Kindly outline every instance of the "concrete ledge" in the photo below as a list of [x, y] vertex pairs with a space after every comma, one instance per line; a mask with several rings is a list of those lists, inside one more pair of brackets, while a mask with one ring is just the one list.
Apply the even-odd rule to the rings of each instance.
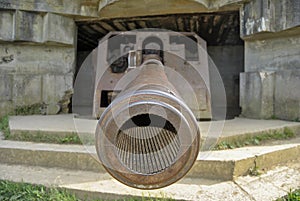
[[5, 141], [0, 141], [0, 159], [1, 163], [14, 164], [18, 164], [35, 166], [50, 167], [55, 167], [71, 169], [91, 171], [100, 172], [104, 172], [104, 170], [100, 163], [96, 159], [94, 147], [85, 147], [78, 145], [63, 145], [35, 143], [27, 142]]
[[[200, 152], [197, 160], [187, 177], [196, 178], [204, 178], [224, 180], [231, 180], [235, 177], [241, 176], [249, 174], [249, 169], [257, 167], [265, 170], [274, 166], [280, 164], [293, 160], [298, 159], [300, 154], [300, 144], [290, 144], [286, 145], [254, 147], [241, 148], [232, 150], [214, 151]], [[78, 145], [64, 145], [46, 144], [26, 142], [19, 142], [2, 140], [0, 143], [0, 163], [15, 164], [48, 167], [55, 167], [80, 170], [85, 170], [97, 172], [105, 172], [99, 161], [98, 162], [94, 146], [86, 147]]]
[[106, 200], [123, 200], [126, 198], [143, 198], [147, 201], [149, 197], [164, 198], [171, 198], [175, 200], [205, 200], [209, 201], [222, 200], [236, 200], [255, 201], [274, 200], [287, 194], [292, 189], [298, 188], [300, 179], [300, 161], [293, 161], [293, 163], [288, 163], [283, 166], [279, 166], [258, 177], [252, 177], [248, 176], [235, 178], [235, 181], [222, 181], [191, 178], [185, 178], [176, 183], [165, 188], [149, 191], [144, 191], [130, 188], [114, 180], [107, 174], [102, 174], [86, 171], [78, 171], [55, 168], [47, 168], [32, 166], [8, 165], [0, 163], [0, 179], [4, 180], [8, 180], [16, 182], [23, 182], [35, 184], [40, 184], [48, 186], [57, 186], [63, 188], [79, 197], [83, 200], [101, 199]]
[[80, 132], [84, 133], [88, 133], [94, 135], [96, 128], [97, 122], [96, 120], [78, 119], [74, 118], [74, 114], [69, 114], [65, 115], [43, 115], [21, 116], [11, 116], [9, 119], [10, 133], [13, 135], [17, 135], [23, 132], [32, 133], [34, 136], [36, 133], [43, 134], [50, 134], [58, 136], [63, 136]]
[[38, 12], [30, 12], [18, 10], [14, 11], [10, 10], [7, 10], [0, 13], [1, 18], [4, 18], [0, 21], [6, 21], [10, 23], [0, 24], [0, 40], [9, 41], [23, 41], [37, 43], [44, 43], [65, 45], [69, 46], [73, 46], [75, 41], [74, 37], [75, 33], [75, 23], [73, 19], [69, 17], [64, 16], [51, 13], [42, 14]]
[[[201, 136], [204, 142], [207, 140], [206, 144], [212, 145], [218, 142], [224, 141], [231, 142], [235, 140], [242, 140], [254, 136], [267, 133], [283, 132], [286, 127], [293, 131], [295, 135], [300, 135], [300, 122], [293, 122], [277, 120], [260, 120], [241, 118], [236, 118], [232, 120], [208, 122], [199, 122], [199, 126], [201, 131]], [[83, 135], [94, 136], [97, 124], [97, 120], [76, 118], [72, 113], [68, 115], [56, 115], [42, 116], [38, 115], [28, 116], [11, 116], [9, 122], [10, 130], [12, 135], [17, 135], [23, 132], [34, 135], [40, 134], [41, 135], [48, 135], [48, 134], [65, 137], [63, 136], [76, 133], [81, 136]]]

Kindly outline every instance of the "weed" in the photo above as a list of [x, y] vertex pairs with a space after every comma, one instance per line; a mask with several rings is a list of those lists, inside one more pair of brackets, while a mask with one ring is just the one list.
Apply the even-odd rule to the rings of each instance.
[[81, 141], [78, 135], [69, 135], [67, 136], [66, 136], [62, 138], [59, 139], [59, 142], [62, 144], [81, 144]]
[[6, 138], [10, 135], [9, 124], [9, 116], [5, 116], [1, 118], [0, 119], [0, 130], [4, 133], [4, 137]]
[[61, 136], [53, 135], [50, 133], [46, 133], [40, 132], [32, 133], [25, 131], [22, 132], [14, 135], [9, 135], [9, 136], [5, 138], [8, 140], [25, 141], [36, 142], [46, 143], [65, 144], [82, 144], [81, 141], [81, 140], [77, 134], [75, 133], [69, 134], [65, 136]]
[[254, 161], [254, 167], [249, 168], [249, 175], [252, 176], [258, 176], [262, 174], [262, 172], [257, 165], [257, 160], [256, 162], [257, 159], [257, 155]]
[[232, 149], [247, 146], [256, 145], [260, 145], [262, 142], [274, 140], [284, 140], [293, 138], [295, 135], [293, 131], [289, 128], [285, 127], [282, 133], [277, 131], [273, 132], [269, 132], [253, 136], [250, 136], [243, 139], [239, 139], [231, 141], [232, 142], [222, 141], [215, 146], [214, 150], [219, 150]]
[[249, 169], [249, 175], [252, 176], [258, 176], [262, 174], [262, 173], [257, 166], [253, 166], [255, 167]]
[[35, 104], [24, 106], [17, 106], [14, 111], [14, 115], [30, 115], [41, 114], [42, 112], [42, 110], [45, 106], [45, 104], [41, 103], [37, 103]]
[[300, 201], [300, 189], [293, 191], [292, 192], [291, 188], [287, 195], [283, 197], [276, 200], [277, 201]]
[[278, 118], [274, 115], [272, 115], [271, 118], [273, 120], [277, 120]]

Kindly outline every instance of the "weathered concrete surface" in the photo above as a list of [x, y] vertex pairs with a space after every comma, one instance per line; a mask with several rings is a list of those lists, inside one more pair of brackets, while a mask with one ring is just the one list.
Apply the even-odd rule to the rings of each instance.
[[[205, 151], [199, 153], [197, 160], [187, 177], [196, 178], [204, 178], [224, 180], [231, 180], [236, 177], [249, 174], [249, 170], [257, 165], [261, 169], [267, 170], [275, 165], [281, 164], [299, 158], [300, 152], [300, 143], [291, 144], [271, 146], [249, 147], [241, 148], [232, 150], [214, 151]], [[50, 167], [55, 167], [71, 169], [84, 170], [99, 172], [104, 172], [103, 168], [98, 160], [96, 153], [95, 146], [69, 145], [62, 145], [39, 143], [23, 142], [0, 140], [0, 163], [15, 164]]]
[[251, 41], [245, 40], [245, 72], [266, 71], [272, 71], [295, 70], [300, 69], [300, 61], [299, 57], [300, 53], [300, 27], [298, 30], [298, 34], [294, 36], [287, 35], [284, 37], [276, 37], [276, 34], [274, 34], [267, 39]]
[[71, 90], [72, 92], [73, 84], [73, 73], [75, 66], [75, 47], [61, 47], [49, 45], [41, 46], [26, 44], [7, 44], [2, 43], [0, 46], [0, 85], [0, 105], [11, 105], [8, 107], [1, 107], [0, 116], [12, 111], [14, 107], [18, 106], [31, 105], [37, 103], [43, 103], [47, 105], [56, 104], [64, 97], [66, 91]]
[[97, 120], [80, 119], [76, 118], [74, 114], [68, 114], [64, 115], [59, 115], [43, 116], [39, 115], [27, 116], [10, 116], [9, 121], [10, 131], [12, 135], [18, 135], [18, 133], [23, 132], [35, 133], [39, 132], [41, 133], [45, 132], [48, 134], [57, 135], [57, 136], [75, 133], [88, 133], [94, 136], [95, 130], [96, 130]]
[[[0, 12], [0, 74], [1, 72], [0, 103], [1, 108], [0, 116], [12, 112], [15, 107], [20, 106], [29, 106], [37, 103], [51, 106], [45, 110], [47, 114], [56, 114], [61, 108], [54, 110], [50, 108], [54, 105], [61, 107], [60, 102], [65, 96], [66, 91], [72, 91], [73, 85], [73, 76], [75, 69], [75, 37], [76, 39], [75, 23], [73, 18], [52, 13], [31, 12], [27, 11], [8, 9], [9, 5], [28, 6], [28, 0], [23, 4], [16, 1], [0, 1], [0, 7], [4, 7], [7, 9]], [[28, 8], [34, 9], [32, 6]]]
[[240, 86], [241, 91], [240, 98], [240, 104], [242, 108], [242, 115], [246, 117], [262, 119], [268, 119], [275, 118], [288, 120], [295, 121], [299, 121], [300, 117], [300, 92], [299, 88], [300, 84], [300, 70], [296, 70], [273, 71], [247, 72], [240, 75], [241, 79]]
[[31, 0], [27, 1], [21, 0], [2, 0], [0, 3], [0, 8], [2, 9], [17, 10], [21, 10], [41, 12], [46, 12], [57, 13], [67, 15], [83, 16], [90, 17], [96, 17], [98, 13], [97, 13], [99, 2], [99, 0], [75, 0], [77, 1], [71, 0], [34, 0], [36, 1]]
[[[274, 106], [275, 112], [275, 116], [281, 119], [294, 120], [300, 121], [300, 87], [299, 89], [300, 83], [300, 64], [298, 70], [282, 71], [277, 72], [276, 75], [275, 91], [274, 93], [275, 101], [274, 99], [275, 104]], [[299, 51], [299, 59], [300, 57], [300, 49]]]
[[39, 43], [57, 43], [67, 45], [74, 45], [75, 39], [75, 23], [72, 18], [59, 15], [51, 13], [44, 14], [32, 12], [22, 11], [17, 10], [17, 11], [6, 10], [1, 12], [0, 33], [0, 40], [7, 41], [25, 41]]
[[[299, 89], [300, 81], [299, 75], [300, 69], [300, 35], [290, 35], [277, 37], [276, 34], [271, 38], [245, 41], [245, 73], [241, 73], [240, 92], [240, 104], [242, 108], [242, 115], [254, 118], [276, 118], [295, 121], [300, 118], [300, 93]], [[298, 33], [300, 33], [300, 29], [298, 29]]]
[[252, 118], [265, 119], [271, 119], [274, 114], [274, 92], [275, 72], [249, 72], [245, 73], [240, 73], [240, 105], [242, 108], [242, 115], [246, 117]]
[[299, 11], [300, 7], [300, 2], [297, 0], [280, 0], [282, 1], [275, 0], [271, 0], [267, 1], [263, 0], [253, 0], [248, 3], [247, 2], [241, 10], [241, 37], [253, 37], [253, 34], [268, 32], [278, 32], [295, 27], [300, 25], [300, 15]]
[[17, 182], [26, 182], [36, 184], [40, 184], [48, 186], [60, 186], [75, 194], [83, 199], [101, 199], [110, 200], [123, 199], [127, 197], [157, 197], [172, 198], [176, 200], [246, 200], [257, 201], [274, 200], [288, 193], [290, 189], [298, 188], [300, 184], [300, 164], [298, 160], [292, 163], [288, 163], [283, 166], [279, 166], [258, 177], [251, 177], [249, 176], [236, 178], [235, 181], [225, 182], [214, 180], [197, 179], [185, 178], [170, 186], [162, 189], [151, 191], [146, 191], [136, 190], [125, 186], [112, 179], [109, 175], [96, 173], [85, 171], [73, 171], [64, 169], [52, 168], [44, 168], [40, 167], [11, 165], [0, 164], [0, 179], [10, 180]]
[[[231, 180], [234, 176], [238, 176], [247, 174], [250, 168], [254, 168], [254, 161], [258, 164], [260, 168], [269, 168], [277, 164], [292, 160], [298, 157], [300, 153], [299, 151], [300, 147], [298, 141], [292, 141], [290, 145], [286, 140], [287, 145], [247, 148], [222, 151], [205, 151], [201, 152], [195, 165], [189, 175], [191, 177], [207, 177], [216, 179]], [[86, 150], [83, 146], [61, 145], [46, 145], [24, 142], [1, 141], [2, 146], [1, 151], [3, 157], [2, 162], [17, 164], [37, 165], [54, 167], [43, 159], [40, 158], [41, 154], [45, 158], [51, 158], [52, 163], [65, 168], [73, 168], [92, 170], [98, 170], [99, 166], [94, 146], [87, 146], [89, 150]], [[11, 117], [9, 122], [12, 135], [21, 135], [25, 132], [33, 136], [49, 135], [62, 136], [71, 135], [77, 133], [83, 141], [87, 138], [94, 139], [94, 135], [97, 123], [97, 120], [82, 119], [76, 118], [72, 115], [37, 116], [19, 116]], [[214, 146], [217, 141], [224, 141], [228, 142], [236, 140], [242, 140], [257, 135], [265, 133], [283, 132], [284, 128], [290, 128], [296, 135], [300, 135], [300, 123], [275, 120], [258, 120], [237, 118], [223, 122], [218, 122], [222, 133], [216, 133], [215, 125], [210, 122], [200, 122], [199, 125], [206, 149]], [[32, 158], [28, 161], [22, 162], [18, 156], [19, 152], [24, 158]], [[30, 157], [34, 153], [42, 152], [36, 157]], [[80, 157], [83, 162], [75, 162]]]
[[243, 2], [246, 2], [246, 0], [166, 0], [162, 3], [161, 1], [157, 0], [147, 1], [147, 3], [143, 4], [136, 0], [101, 0], [99, 6], [99, 14], [100, 18], [132, 17], [140, 16], [159, 15], [179, 13], [188, 13], [203, 12], [226, 11], [239, 10]]
[[[278, 120], [260, 120], [241, 118], [236, 118], [232, 120], [205, 122], [199, 122], [199, 126], [201, 131], [201, 136], [204, 140], [208, 138], [216, 138], [214, 142], [221, 141], [228, 141], [242, 139], [246, 138], [250, 136], [259, 135], [267, 132], [271, 133], [278, 132], [283, 132], [284, 128], [288, 128], [292, 130], [295, 135], [300, 135], [300, 122], [293, 122]], [[78, 133], [79, 135], [86, 134], [91, 137], [94, 137], [98, 120], [88, 119], [82, 119], [72, 114], [67, 115], [59, 115], [43, 116], [39, 115], [27, 116], [10, 116], [9, 123], [10, 131], [12, 135], [17, 135], [23, 132], [32, 133], [32, 135], [45, 133], [59, 136], [59, 134], [63, 136], [67, 134]]]
[[[258, 118], [267, 118], [274, 117], [289, 120], [295, 120], [299, 119], [300, 92], [298, 87], [300, 83], [298, 76], [300, 67], [300, 39], [299, 35], [300, 15], [299, 11], [300, 7], [300, 2], [297, 0], [282, 0], [284, 1], [272, 0], [267, 1], [261, 0], [253, 0], [243, 6], [240, 11], [241, 17], [241, 36], [245, 41], [245, 73], [241, 75], [241, 100], [242, 114], [247, 117]], [[260, 76], [266, 74], [269, 76]]]
[[92, 171], [97, 172], [104, 172], [103, 168], [97, 160], [97, 158], [94, 146], [86, 147], [79, 145], [66, 145], [48, 144], [25, 142], [9, 141], [1, 140], [0, 143], [1, 150], [0, 155], [0, 160], [2, 163], [13, 164], [17, 164], [37, 166], [50, 167], [55, 167], [71, 169]]

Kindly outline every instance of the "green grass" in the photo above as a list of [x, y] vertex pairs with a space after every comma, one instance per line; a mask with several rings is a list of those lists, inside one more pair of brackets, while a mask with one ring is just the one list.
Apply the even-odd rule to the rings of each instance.
[[30, 115], [41, 114], [42, 112], [42, 108], [45, 107], [45, 104], [41, 103], [37, 103], [35, 104], [24, 106], [17, 106], [14, 111], [14, 115]]
[[290, 191], [287, 195], [283, 197], [276, 200], [277, 201], [300, 201], [300, 189], [294, 191], [290, 190]]
[[25, 200], [32, 201], [80, 201], [75, 196], [70, 194], [63, 190], [61, 190], [54, 188], [49, 188], [49, 189], [43, 186], [37, 185], [33, 185], [22, 183], [16, 183], [5, 181], [0, 181], [0, 200], [3, 201], [27, 201]]
[[288, 128], [284, 128], [283, 132], [266, 133], [254, 136], [252, 136], [242, 139], [235, 140], [230, 142], [224, 141], [222, 141], [216, 145], [214, 149], [217, 150], [222, 150], [238, 148], [248, 146], [259, 145], [264, 142], [268, 141], [277, 140], [285, 140], [290, 139], [295, 137], [295, 135], [292, 130]]
[[4, 134], [5, 138], [6, 138], [10, 135], [9, 124], [9, 116], [5, 116], [1, 118], [0, 119], [0, 129]]
[[6, 140], [25, 141], [33, 142], [46, 143], [65, 144], [82, 144], [81, 140], [77, 134], [75, 133], [69, 134], [65, 136], [59, 136], [41, 132], [31, 133], [24, 131], [15, 135], [9, 135], [5, 137]]
[[[67, 192], [66, 190], [55, 188], [47, 188], [41, 185], [33, 185], [25, 183], [18, 183], [7, 181], [0, 181], [0, 201], [83, 201], [72, 194]], [[132, 197], [123, 199], [121, 200], [126, 201], [172, 201], [172, 198], [166, 198], [164, 195], [163, 198], [155, 198], [149, 197], [143, 196], [145, 197], [139, 198]], [[105, 201], [100, 199], [99, 199], [94, 201]]]

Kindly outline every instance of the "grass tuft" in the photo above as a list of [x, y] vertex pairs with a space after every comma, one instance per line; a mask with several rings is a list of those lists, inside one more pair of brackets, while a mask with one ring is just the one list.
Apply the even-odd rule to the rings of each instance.
[[290, 191], [287, 195], [283, 197], [276, 200], [277, 201], [300, 201], [300, 189], [294, 191], [290, 190]]
[[14, 111], [14, 115], [31, 115], [42, 114], [42, 111], [45, 106], [45, 104], [41, 103], [37, 103], [35, 104], [23, 106], [17, 106]]
[[48, 200], [55, 201], [81, 201], [78, 199], [73, 195], [68, 193], [64, 190], [53, 188], [47, 188], [43, 186], [39, 185], [34, 185], [23, 183], [15, 183], [7, 181], [0, 181], [0, 200], [3, 201], [23, 201], [27, 200], [36, 201], [50, 201]]
[[259, 135], [253, 136], [248, 137], [244, 139], [241, 139], [235, 140], [231, 142], [223, 141], [219, 143], [215, 146], [214, 150], [222, 150], [238, 148], [248, 146], [255, 146], [259, 145], [264, 142], [268, 141], [277, 140], [285, 140], [290, 139], [295, 137], [295, 135], [293, 131], [289, 128], [284, 128], [283, 132], [277, 132], [279, 131], [274, 132], [264, 133]]
[[52, 134], [39, 132], [35, 133], [30, 133], [26, 131], [24, 131], [15, 135], [10, 135], [5, 138], [7, 140], [23, 141], [32, 142], [45, 143], [64, 144], [82, 144], [80, 137], [75, 133], [69, 134], [65, 136], [61, 136], [53, 135]]
[[9, 123], [9, 116], [5, 116], [1, 118], [0, 119], [0, 132], [1, 130], [4, 134], [5, 139], [6, 138], [10, 136]]
[[[0, 200], [3, 201], [83, 201], [80, 199], [63, 189], [55, 188], [47, 188], [41, 185], [35, 185], [24, 183], [18, 183], [7, 181], [0, 181]], [[131, 197], [123, 199], [121, 201], [173, 201], [173, 198], [167, 198], [164, 194], [162, 198], [154, 198], [149, 195], [149, 197], [145, 196], [141, 198]], [[98, 199], [92, 201], [103, 201], [105, 200]]]

